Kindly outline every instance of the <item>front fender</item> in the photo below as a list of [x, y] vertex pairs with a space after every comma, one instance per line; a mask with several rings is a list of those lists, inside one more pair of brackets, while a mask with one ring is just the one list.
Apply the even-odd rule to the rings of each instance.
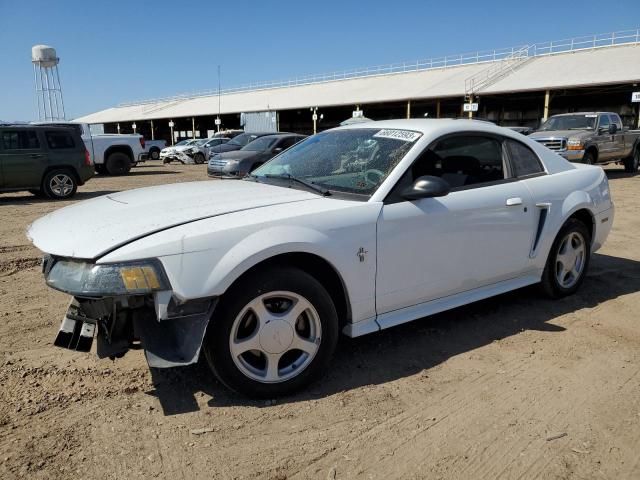
[[263, 261], [278, 255], [288, 253], [308, 253], [316, 255], [326, 260], [335, 267], [336, 260], [329, 247], [330, 240], [327, 235], [307, 227], [291, 226], [275, 226], [254, 232], [232, 247], [218, 262], [206, 280], [204, 287], [206, 291], [210, 291], [214, 295], [221, 295], [246, 271]]

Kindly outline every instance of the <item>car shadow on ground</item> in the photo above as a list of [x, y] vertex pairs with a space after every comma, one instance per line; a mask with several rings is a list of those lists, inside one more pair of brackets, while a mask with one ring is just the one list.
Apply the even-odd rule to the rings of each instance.
[[[162, 175], [167, 174], [181, 174], [182, 172], [175, 170], [166, 170], [159, 166], [155, 166], [154, 170], [139, 170], [140, 167], [135, 167], [137, 168], [131, 170], [125, 175], [122, 177], [137, 176]], [[110, 179], [117, 178], [115, 176], [97, 174], [92, 180]]]
[[605, 172], [609, 180], [612, 180], [626, 178], [631, 178], [640, 175], [640, 171], [631, 173], [626, 172], [621, 168], [619, 169], [604, 169]]
[[[589, 273], [578, 294], [559, 300], [546, 299], [535, 285], [376, 333], [353, 339], [342, 337], [328, 374], [299, 394], [278, 399], [278, 404], [291, 403], [324, 397], [366, 385], [378, 385], [428, 370], [459, 354], [480, 348], [494, 341], [515, 335], [527, 330], [545, 331], [560, 335], [571, 335], [565, 328], [554, 324], [553, 320], [567, 313], [594, 307], [609, 300], [640, 290], [640, 262], [623, 258], [594, 254]], [[211, 397], [207, 402], [208, 407], [239, 405], [265, 407], [269, 402], [253, 400], [231, 392], [214, 380], [202, 358], [199, 364], [185, 368], [161, 370], [151, 369], [155, 390], [148, 393], [157, 397], [166, 416], [200, 410], [196, 395]]]
[[25, 192], [19, 196], [10, 196], [4, 197], [0, 194], [0, 206], [5, 205], [21, 205], [44, 204], [50, 204], [52, 203], [59, 204], [61, 207], [77, 201], [87, 200], [92, 198], [119, 192], [116, 190], [102, 190], [98, 191], [79, 191], [71, 198], [64, 200], [54, 200], [42, 197], [38, 197], [30, 193]]

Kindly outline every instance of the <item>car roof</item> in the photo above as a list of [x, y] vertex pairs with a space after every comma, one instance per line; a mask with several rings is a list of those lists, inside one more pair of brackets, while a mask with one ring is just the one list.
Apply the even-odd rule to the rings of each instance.
[[64, 125], [58, 124], [53, 125], [37, 124], [10, 123], [0, 123], [0, 128], [12, 128], [12, 129], [16, 128], [41, 129], [63, 129], [69, 131], [75, 131], [75, 127], [71, 126]]
[[290, 133], [276, 133], [278, 134], [273, 134], [263, 135], [263, 137], [270, 137], [277, 138], [296, 137], [302, 137], [306, 136], [302, 134]]

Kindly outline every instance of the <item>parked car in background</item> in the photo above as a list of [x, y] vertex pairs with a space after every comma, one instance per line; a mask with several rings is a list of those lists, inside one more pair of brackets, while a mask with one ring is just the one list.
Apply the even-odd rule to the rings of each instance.
[[257, 138], [261, 137], [261, 136], [277, 134], [279, 132], [261, 132], [257, 133], [253, 132], [245, 132], [233, 138], [228, 142], [210, 149], [210, 154], [227, 152], [232, 151], [238, 150]]
[[262, 136], [254, 140], [239, 150], [228, 152], [214, 154], [209, 160], [207, 172], [210, 177], [217, 177], [240, 178], [257, 168], [276, 155], [304, 139], [307, 136], [296, 134], [275, 134]]
[[549, 118], [538, 131], [530, 135], [532, 139], [544, 145], [569, 161], [604, 165], [612, 163], [623, 163], [626, 172], [637, 172], [640, 162], [640, 130], [631, 131], [624, 127], [618, 114], [611, 112], [582, 112], [556, 115]]
[[226, 143], [232, 139], [230, 137], [216, 136], [213, 137], [205, 140], [202, 145], [205, 149], [206, 153], [206, 159], [208, 160], [211, 154], [211, 149], [219, 145]]
[[76, 192], [78, 186], [82, 185], [96, 173], [88, 151], [77, 129], [69, 126], [0, 124], [0, 191], [16, 191], [27, 190], [37, 196], [44, 196], [54, 199], [64, 199], [72, 197]]
[[129, 349], [143, 347], [149, 366], [164, 368], [196, 363], [202, 351], [214, 375], [226, 386], [250, 396], [272, 398], [299, 390], [328, 369], [340, 332], [354, 338], [536, 283], [553, 299], [576, 293], [586, 275], [591, 254], [604, 244], [615, 217], [607, 177], [601, 168], [570, 163], [528, 137], [485, 122], [441, 119], [417, 119], [363, 123], [325, 131], [295, 145], [239, 181], [179, 183], [119, 192], [67, 207], [33, 222], [27, 236], [45, 255], [43, 271], [47, 284], [74, 297], [54, 343], [60, 347], [88, 351], [97, 331], [97, 355], [102, 358], [123, 356]]
[[123, 175], [129, 172], [132, 166], [146, 157], [144, 136], [136, 134], [91, 134], [90, 124], [71, 122], [55, 122], [53, 123], [33, 123], [37, 125], [54, 125], [69, 126], [76, 129], [81, 136], [86, 146], [96, 170], [99, 174]]
[[145, 150], [149, 158], [153, 160], [158, 160], [160, 157], [160, 151], [166, 147], [167, 142], [164, 140], [145, 140]]
[[201, 143], [207, 139], [189, 139], [178, 142], [175, 146], [163, 148], [160, 153], [160, 158], [164, 164], [170, 163], [173, 161], [177, 161], [183, 164], [202, 164], [207, 160], [208, 150]]
[[227, 130], [222, 130], [213, 135], [212, 139], [213, 138], [223, 137], [231, 139], [243, 133], [245, 133], [244, 130], [237, 130], [229, 129]]

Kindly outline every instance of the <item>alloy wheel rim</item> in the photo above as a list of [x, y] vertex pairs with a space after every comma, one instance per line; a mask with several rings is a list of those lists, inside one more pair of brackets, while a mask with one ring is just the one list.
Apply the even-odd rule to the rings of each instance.
[[586, 258], [586, 246], [584, 238], [579, 232], [571, 232], [564, 237], [560, 244], [556, 258], [555, 267], [556, 265], [556, 278], [561, 287], [566, 288], [571, 288], [578, 282], [583, 272]]
[[247, 304], [236, 317], [232, 325], [229, 341], [229, 347], [234, 364], [247, 377], [261, 383], [280, 383], [298, 376], [312, 362], [320, 347], [322, 330], [319, 315], [311, 303], [304, 297], [296, 293], [287, 291], [275, 291], [258, 296]]
[[56, 196], [63, 197], [68, 195], [73, 189], [73, 181], [68, 175], [64, 174], [56, 174], [50, 181], [49, 185], [51, 190]]

